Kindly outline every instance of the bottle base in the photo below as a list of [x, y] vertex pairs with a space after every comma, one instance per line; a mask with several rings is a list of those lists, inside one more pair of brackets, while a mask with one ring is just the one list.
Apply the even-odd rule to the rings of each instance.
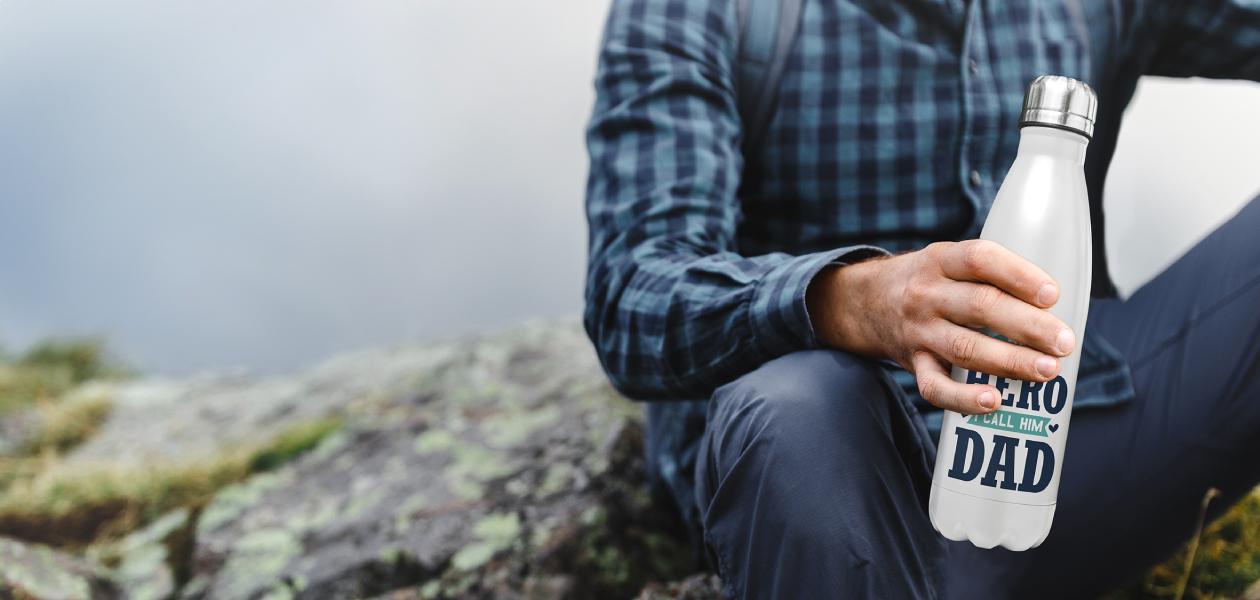
[[988, 549], [1000, 546], [1013, 551], [1023, 551], [1040, 545], [1049, 533], [1053, 520], [1056, 504], [1044, 505], [1028, 505], [981, 498], [945, 489], [933, 484], [930, 491], [929, 513], [933, 527], [945, 537], [954, 541], [969, 541], [977, 547]]

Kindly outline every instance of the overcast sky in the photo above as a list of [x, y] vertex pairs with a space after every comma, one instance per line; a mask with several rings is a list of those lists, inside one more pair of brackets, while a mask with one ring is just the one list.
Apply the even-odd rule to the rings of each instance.
[[[149, 372], [175, 372], [242, 366], [263, 373], [291, 369], [343, 350], [505, 326], [528, 317], [574, 315], [580, 311], [586, 230], [580, 209], [586, 164], [581, 131], [592, 101], [591, 78], [606, 0], [452, 0], [348, 2], [301, 0], [186, 2], [115, 0], [111, 2], [12, 0], [0, 4], [0, 345], [15, 350], [47, 335], [102, 334], [121, 357]], [[1234, 84], [1209, 88], [1160, 83], [1169, 88], [1134, 107], [1131, 152], [1122, 146], [1117, 165], [1121, 203], [1109, 224], [1121, 230], [1118, 280], [1130, 287], [1159, 268], [1260, 187], [1254, 157], [1260, 155], [1259, 86]], [[1158, 210], [1188, 196], [1196, 201], [1194, 214]]]
[[238, 365], [266, 371], [295, 367], [342, 349], [502, 326], [528, 317], [576, 314], [580, 309], [586, 232], [580, 209], [586, 163], [581, 130], [592, 100], [590, 81], [604, 4], [587, 0], [455, 2], [216, 1], [195, 3], [129, 0], [107, 2], [3, 2], [0, 9], [0, 343], [13, 350], [47, 334], [104, 334], [118, 353], [147, 370], [174, 371]]

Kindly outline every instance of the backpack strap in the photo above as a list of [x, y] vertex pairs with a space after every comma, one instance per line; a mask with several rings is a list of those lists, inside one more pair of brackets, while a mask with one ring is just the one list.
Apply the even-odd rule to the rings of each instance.
[[737, 42], [736, 79], [737, 104], [744, 131], [743, 145], [746, 150], [757, 146], [774, 110], [779, 82], [799, 27], [802, 0], [736, 0], [738, 44]]

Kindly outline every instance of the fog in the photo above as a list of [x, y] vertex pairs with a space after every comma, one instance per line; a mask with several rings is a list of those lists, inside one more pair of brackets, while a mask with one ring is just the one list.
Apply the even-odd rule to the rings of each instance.
[[116, 2], [8, 2], [0, 6], [0, 338], [12, 350], [49, 334], [100, 334], [126, 359], [147, 370], [173, 371], [238, 365], [260, 370], [287, 369], [346, 348], [498, 327], [532, 316], [568, 315], [579, 311], [586, 228], [580, 211], [585, 163], [581, 129], [593, 98], [590, 83], [603, 6], [575, 0], [551, 0], [546, 7], [520, 2], [343, 3], [322, 1], [178, 3], [136, 0]]
[[[0, 343], [13, 351], [49, 335], [102, 335], [120, 357], [146, 371], [173, 372], [238, 367], [265, 372], [291, 369], [346, 349], [498, 328], [527, 318], [575, 315], [580, 311], [586, 232], [581, 207], [586, 162], [581, 131], [592, 100], [591, 80], [605, 1], [551, 0], [544, 2], [356, 2], [298, 1], [185, 3], [133, 0], [99, 3], [69, 1], [0, 3]], [[1140, 123], [1124, 133], [1136, 151], [1121, 150], [1119, 200], [1121, 284], [1134, 288], [1260, 187], [1253, 158], [1260, 155], [1260, 118], [1245, 109], [1259, 100], [1254, 86], [1157, 83], [1134, 110]], [[1168, 111], [1205, 96], [1222, 105], [1188, 122], [1165, 123]], [[1163, 174], [1189, 161], [1178, 186], [1149, 181], [1156, 160]], [[1150, 146], [1167, 137], [1169, 128], [1187, 128], [1196, 145]], [[1198, 203], [1192, 218], [1178, 218], [1166, 209], [1191, 194]]]

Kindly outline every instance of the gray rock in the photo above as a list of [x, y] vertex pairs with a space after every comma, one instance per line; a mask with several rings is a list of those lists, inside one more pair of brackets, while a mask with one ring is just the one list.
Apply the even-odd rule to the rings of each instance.
[[664, 585], [652, 583], [645, 587], [638, 597], [638, 600], [720, 600], [724, 598], [721, 581], [717, 576], [710, 574], [697, 574], [680, 581]]
[[[233, 598], [281, 597], [344, 598], [388, 594], [392, 597], [492, 597], [497, 598], [630, 597], [648, 580], [680, 577], [692, 567], [683, 541], [663, 532], [670, 523], [649, 501], [642, 482], [640, 410], [609, 388], [579, 327], [573, 322], [532, 324], [501, 336], [466, 340], [410, 351], [412, 356], [438, 357], [415, 369], [387, 369], [396, 375], [386, 394], [392, 398], [363, 410], [353, 426], [288, 467], [225, 490], [201, 513], [196, 531], [191, 580], [182, 592], [188, 597]], [[348, 360], [348, 371], [358, 371], [362, 364]]]
[[175, 572], [175, 566], [181, 563], [190, 551], [192, 520], [192, 514], [186, 509], [179, 509], [158, 519], [147, 526], [114, 543], [89, 549], [87, 555], [96, 563], [116, 564], [109, 574], [127, 598], [133, 600], [159, 600], [170, 597], [177, 591], [179, 574]]
[[396, 395], [410, 393], [420, 381], [446, 360], [451, 349], [444, 345], [366, 351], [335, 358], [299, 376], [257, 379], [241, 374], [203, 375], [184, 379], [152, 378], [126, 381], [90, 383], [73, 392], [107, 396], [112, 402], [112, 412], [93, 437], [73, 450], [66, 459], [69, 463], [103, 461], [119, 466], [150, 464], [156, 460], [176, 461], [206, 457], [251, 443], [258, 443], [291, 425], [394, 400]]
[[[130, 467], [203, 459], [264, 442], [289, 427], [339, 414], [346, 426], [295, 461], [219, 491], [208, 505], [173, 512], [120, 540], [91, 547], [82, 559], [28, 545], [0, 546], [0, 591], [39, 597], [217, 598], [549, 598], [634, 597], [647, 582], [677, 580], [694, 571], [690, 552], [672, 516], [649, 500], [643, 480], [641, 409], [609, 387], [579, 323], [571, 320], [532, 323], [506, 333], [344, 355], [297, 376], [257, 379], [235, 373], [181, 378], [154, 378], [90, 384], [73, 393], [109, 396], [113, 410], [94, 436], [71, 451], [64, 462]], [[657, 598], [663, 590], [692, 590], [694, 584], [651, 587]]]
[[45, 600], [75, 600], [119, 597], [118, 591], [103, 569], [86, 561], [46, 547], [0, 538], [0, 598], [37, 598]]

